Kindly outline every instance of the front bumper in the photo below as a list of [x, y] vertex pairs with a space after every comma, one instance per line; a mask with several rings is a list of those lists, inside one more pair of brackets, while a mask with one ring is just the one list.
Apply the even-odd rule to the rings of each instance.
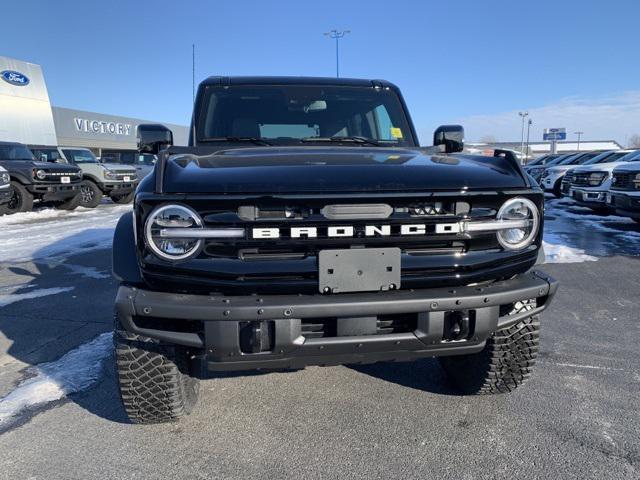
[[[196, 349], [209, 370], [217, 371], [268, 368], [299, 368], [309, 365], [326, 365], [405, 360], [436, 356], [474, 353], [482, 350], [488, 337], [496, 330], [516, 323], [523, 319], [539, 313], [547, 307], [557, 288], [557, 281], [540, 272], [533, 271], [484, 287], [465, 287], [328, 295], [217, 296], [177, 294], [144, 290], [121, 285], [116, 300], [116, 309], [121, 324], [129, 332]], [[414, 330], [402, 333], [376, 334], [358, 332], [359, 326], [384, 315], [417, 316]], [[322, 318], [335, 318], [349, 334], [311, 338], [303, 334], [303, 323]], [[474, 321], [467, 338], [454, 340], [445, 339], [446, 320], [455, 312], [466, 312]], [[242, 329], [253, 325], [260, 332], [270, 331], [269, 348], [255, 353], [248, 353], [242, 346]], [[503, 309], [518, 302], [536, 299], [535, 308], [507, 315]]]
[[570, 192], [570, 196], [579, 204], [587, 206], [600, 205], [605, 206], [607, 201], [607, 192], [603, 191], [584, 189], [572, 187]]
[[27, 185], [26, 187], [28, 191], [38, 198], [45, 201], [59, 201], [74, 197], [76, 195], [80, 192], [80, 182], [65, 184], [35, 184]]
[[114, 194], [117, 195], [122, 195], [130, 193], [136, 189], [138, 182], [123, 182], [109, 183], [105, 183], [101, 185], [103, 192], [108, 195]]
[[612, 209], [614, 209], [617, 214], [640, 220], [640, 193], [632, 194], [627, 194], [615, 192], [610, 192], [607, 196], [607, 205]]

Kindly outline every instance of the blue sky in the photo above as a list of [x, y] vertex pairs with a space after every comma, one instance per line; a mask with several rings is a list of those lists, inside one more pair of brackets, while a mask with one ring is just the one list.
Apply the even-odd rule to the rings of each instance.
[[293, 1], [109, 1], [110, 2], [25, 0], [3, 2], [0, 54], [42, 64], [54, 105], [184, 124], [189, 122], [191, 97], [191, 43], [196, 43], [196, 80], [219, 74], [311, 75], [330, 76], [335, 74], [334, 44], [321, 34], [333, 28], [352, 30], [341, 44], [341, 75], [350, 77], [385, 78], [401, 86], [423, 144], [430, 144], [430, 132], [440, 123], [463, 122], [469, 141], [489, 135], [505, 141], [520, 138], [518, 110], [529, 109], [534, 123], [531, 139], [539, 139], [543, 127], [566, 127], [568, 131], [585, 130], [584, 138], [614, 138], [620, 141], [640, 131], [640, 63], [638, 59], [640, 2], [634, 0], [525, 2], [512, 0], [404, 1], [355, 0]]

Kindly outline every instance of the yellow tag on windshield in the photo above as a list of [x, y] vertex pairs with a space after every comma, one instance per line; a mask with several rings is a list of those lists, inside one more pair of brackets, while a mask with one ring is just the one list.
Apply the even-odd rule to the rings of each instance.
[[400, 139], [403, 138], [403, 134], [401, 128], [395, 127], [391, 127], [391, 135], [392, 137]]

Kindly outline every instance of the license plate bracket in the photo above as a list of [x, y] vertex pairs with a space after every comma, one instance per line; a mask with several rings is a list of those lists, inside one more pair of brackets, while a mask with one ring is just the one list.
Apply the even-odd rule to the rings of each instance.
[[399, 248], [369, 248], [365, 249], [351, 249], [323, 250], [319, 252], [318, 260], [319, 274], [319, 291], [323, 293], [331, 292], [336, 293], [361, 292], [386, 290], [399, 288], [401, 279], [401, 252]]

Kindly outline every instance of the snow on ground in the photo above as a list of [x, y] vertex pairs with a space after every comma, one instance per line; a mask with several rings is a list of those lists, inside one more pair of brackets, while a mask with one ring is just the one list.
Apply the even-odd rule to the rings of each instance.
[[79, 208], [71, 212], [62, 210], [48, 209], [0, 217], [0, 262], [17, 262], [41, 259], [48, 259], [110, 247], [112, 240], [114, 227], [121, 216], [133, 208], [129, 205], [114, 205], [104, 204], [95, 209]]
[[27, 373], [30, 377], [19, 384], [17, 388], [0, 400], [0, 431], [8, 427], [26, 410], [58, 400], [71, 393], [75, 393], [88, 389], [100, 378], [104, 359], [111, 354], [113, 347], [113, 335], [110, 331], [98, 336], [91, 341], [82, 345], [68, 352], [58, 360], [29, 368]]
[[570, 247], [566, 245], [549, 243], [543, 240], [543, 242], [546, 263], [579, 263], [587, 261], [597, 261], [597, 257], [586, 254], [584, 250]]
[[[13, 293], [15, 292], [5, 293], [0, 288], [0, 308], [19, 301], [37, 298], [66, 292], [74, 290], [74, 287], [62, 287], [60, 288], [53, 288], [37, 289], [22, 293]], [[27, 283], [26, 285], [22, 285], [19, 287], [30, 287]]]

